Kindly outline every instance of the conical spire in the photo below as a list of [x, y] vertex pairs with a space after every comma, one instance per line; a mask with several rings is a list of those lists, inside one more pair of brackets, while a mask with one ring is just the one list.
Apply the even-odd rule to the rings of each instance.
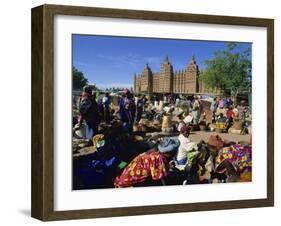
[[151, 68], [150, 68], [148, 63], [147, 62], [144, 68], [144, 71], [151, 71]]
[[193, 53], [190, 63], [195, 64], [196, 64], [195, 55]]

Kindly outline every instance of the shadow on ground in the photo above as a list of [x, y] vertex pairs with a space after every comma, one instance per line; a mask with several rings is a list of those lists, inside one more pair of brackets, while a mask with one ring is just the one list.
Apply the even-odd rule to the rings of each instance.
[[18, 212], [23, 215], [29, 217], [31, 216], [31, 211], [28, 209], [19, 209]]

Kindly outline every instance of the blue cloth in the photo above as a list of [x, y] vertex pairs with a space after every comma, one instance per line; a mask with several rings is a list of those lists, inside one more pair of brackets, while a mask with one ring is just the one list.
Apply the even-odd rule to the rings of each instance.
[[187, 161], [187, 158], [183, 158], [183, 159], [177, 161], [179, 165], [185, 165]]
[[104, 170], [109, 167], [113, 166], [113, 165], [116, 160], [116, 158], [114, 157], [111, 158], [106, 160], [95, 160], [92, 162], [92, 166], [95, 168], [103, 169]]
[[134, 122], [135, 112], [136, 110], [135, 105], [133, 99], [129, 99], [129, 103], [127, 103], [127, 108], [128, 106], [127, 110], [125, 106], [126, 105], [125, 100], [126, 99], [122, 98], [120, 100], [120, 118], [123, 123], [125, 122], [131, 124]]
[[170, 152], [175, 151], [177, 150], [180, 144], [179, 140], [177, 139], [179, 138], [165, 138], [161, 141], [160, 142], [158, 146], [158, 150], [162, 153], [166, 153]]

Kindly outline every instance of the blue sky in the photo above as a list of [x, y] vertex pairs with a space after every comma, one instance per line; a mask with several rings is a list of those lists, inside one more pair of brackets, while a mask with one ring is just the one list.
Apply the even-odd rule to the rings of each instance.
[[[195, 58], [200, 70], [204, 69], [204, 61], [213, 57], [214, 51], [226, 49], [227, 42], [202, 41], [186, 40], [180, 40], [152, 38], [140, 38], [105, 36], [83, 35], [72, 35], [73, 61], [73, 65], [79, 70], [83, 72], [91, 84], [96, 84], [99, 88], [116, 87], [124, 87], [129, 88], [133, 86], [133, 79], [134, 73], [140, 74], [147, 62], [154, 73], [160, 71], [160, 65], [163, 60], [167, 54], [170, 62], [173, 66], [174, 70], [180, 70], [184, 69], [194, 53]], [[242, 51], [251, 46], [251, 43], [240, 43], [239, 51]]]

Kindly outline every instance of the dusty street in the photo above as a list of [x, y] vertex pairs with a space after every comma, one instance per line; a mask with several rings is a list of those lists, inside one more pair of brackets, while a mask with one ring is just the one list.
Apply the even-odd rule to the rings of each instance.
[[236, 142], [243, 141], [249, 142], [250, 138], [250, 135], [241, 135], [226, 133], [207, 132], [202, 131], [194, 131], [196, 132], [192, 132], [189, 137], [194, 142], [198, 142], [203, 139], [204, 141], [208, 141], [210, 135], [215, 135], [217, 134], [224, 139], [229, 140], [227, 141], [232, 141]]

